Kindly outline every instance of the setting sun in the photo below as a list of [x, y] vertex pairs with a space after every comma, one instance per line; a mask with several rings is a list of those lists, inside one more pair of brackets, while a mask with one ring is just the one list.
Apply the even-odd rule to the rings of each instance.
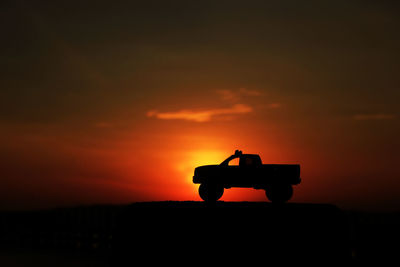
[[182, 157], [182, 162], [176, 164], [176, 168], [182, 175], [184, 181], [192, 186], [193, 186], [192, 179], [194, 168], [200, 166], [205, 165], [209, 165], [218, 164], [222, 162], [227, 154], [222, 151], [214, 150], [196, 150], [198, 151], [193, 151], [185, 153]]

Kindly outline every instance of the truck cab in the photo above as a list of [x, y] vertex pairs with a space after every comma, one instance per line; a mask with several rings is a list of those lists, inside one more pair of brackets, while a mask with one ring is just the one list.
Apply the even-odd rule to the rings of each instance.
[[262, 165], [262, 162], [260, 156], [256, 154], [243, 154], [242, 151], [236, 150], [234, 155], [233, 155], [229, 157], [220, 164], [222, 166], [229, 166], [229, 162], [237, 158], [239, 158], [239, 166], [242, 167], [258, 167]]

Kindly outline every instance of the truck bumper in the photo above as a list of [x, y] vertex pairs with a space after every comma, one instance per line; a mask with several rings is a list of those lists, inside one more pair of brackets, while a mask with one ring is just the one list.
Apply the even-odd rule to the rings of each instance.
[[201, 177], [197, 176], [193, 176], [193, 182], [194, 184], [198, 184], [201, 183]]

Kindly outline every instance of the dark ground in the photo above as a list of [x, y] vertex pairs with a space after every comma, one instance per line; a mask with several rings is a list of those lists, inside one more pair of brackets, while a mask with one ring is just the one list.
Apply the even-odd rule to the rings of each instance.
[[278, 206], [265, 202], [219, 202], [213, 205], [208, 205], [203, 202], [149, 202], [120, 206], [91, 206], [28, 212], [0, 212], [0, 266], [129, 266], [144, 261], [148, 264], [155, 263], [174, 264], [214, 263], [218, 264], [241, 263], [251, 266], [263, 261], [267, 263], [273, 260], [286, 261], [313, 261], [322, 263], [388, 262], [398, 261], [400, 229], [400, 213], [366, 213], [343, 211], [332, 205], [290, 203]]

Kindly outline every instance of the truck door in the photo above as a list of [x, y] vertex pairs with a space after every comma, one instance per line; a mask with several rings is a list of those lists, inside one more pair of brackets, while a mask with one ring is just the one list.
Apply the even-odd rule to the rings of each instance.
[[252, 187], [255, 182], [260, 164], [259, 163], [255, 156], [246, 156], [246, 155], [242, 157], [241, 156], [239, 164], [240, 168], [240, 174], [243, 185], [244, 186], [248, 187]]
[[238, 181], [240, 180], [241, 174], [239, 164], [240, 162], [238, 157], [229, 161], [228, 167], [225, 172], [226, 177], [226, 182], [231, 186], [237, 186]]

